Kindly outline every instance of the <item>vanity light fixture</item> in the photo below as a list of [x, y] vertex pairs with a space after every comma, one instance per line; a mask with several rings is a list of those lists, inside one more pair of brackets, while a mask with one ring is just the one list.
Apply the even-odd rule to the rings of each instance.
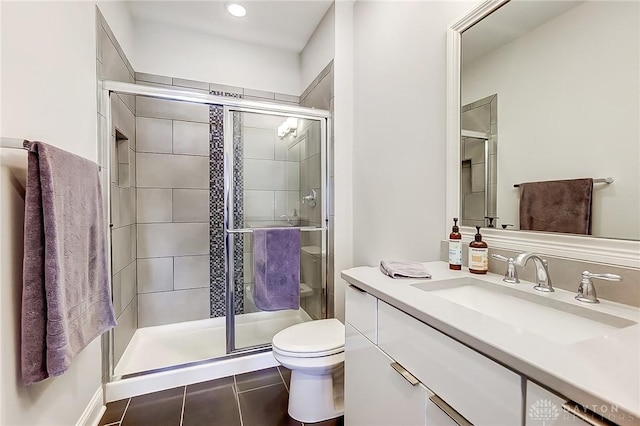
[[228, 3], [226, 6], [227, 11], [232, 15], [235, 17], [239, 17], [240, 18], [245, 16], [247, 12], [245, 7], [240, 4], [236, 3]]
[[296, 117], [288, 117], [278, 128], [278, 135], [280, 139], [282, 139], [290, 134], [296, 137], [297, 133], [298, 121]]

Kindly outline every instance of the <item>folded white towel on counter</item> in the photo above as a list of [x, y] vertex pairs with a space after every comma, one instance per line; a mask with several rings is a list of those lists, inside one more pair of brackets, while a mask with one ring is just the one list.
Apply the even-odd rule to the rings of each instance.
[[380, 269], [382, 273], [392, 278], [431, 278], [431, 275], [424, 265], [418, 262], [404, 261], [388, 261], [380, 261]]

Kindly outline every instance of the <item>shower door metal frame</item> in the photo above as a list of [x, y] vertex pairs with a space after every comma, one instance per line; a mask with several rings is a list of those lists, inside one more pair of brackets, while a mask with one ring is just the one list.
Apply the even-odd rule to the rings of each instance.
[[[233, 198], [234, 191], [233, 182], [234, 159], [233, 132], [234, 113], [251, 113], [271, 115], [318, 121], [320, 125], [321, 185], [321, 219], [318, 231], [322, 233], [321, 242], [322, 240], [321, 254], [324, 250], [325, 255], [321, 257], [321, 280], [322, 316], [326, 318], [327, 294], [327, 283], [328, 223], [328, 197], [327, 192], [328, 186], [328, 129], [330, 112], [305, 108], [299, 113], [259, 109], [248, 107], [224, 106], [224, 195], [225, 217], [224, 221], [225, 237], [225, 289], [227, 354], [250, 351], [267, 347], [269, 343], [238, 349], [235, 343], [235, 290], [233, 261], [234, 263], [234, 234], [251, 232], [251, 229], [234, 229], [235, 217]], [[317, 228], [301, 227], [301, 231], [315, 231]], [[316, 114], [309, 114], [309, 112], [316, 112]]]
[[[321, 129], [324, 142], [322, 146], [322, 160], [325, 166], [322, 171], [322, 184], [326, 189], [326, 151], [327, 129], [326, 124], [331, 116], [330, 111], [276, 103], [248, 100], [238, 98], [212, 95], [198, 92], [108, 80], [104, 80], [98, 83], [102, 90], [102, 96], [99, 100], [102, 109], [105, 113], [105, 125], [98, 129], [98, 163], [106, 173], [101, 174], [102, 193], [105, 206], [105, 235], [110, 235], [111, 212], [110, 205], [110, 190], [111, 158], [110, 140], [112, 124], [112, 115], [110, 98], [111, 94], [137, 95], [153, 98], [202, 104], [222, 106], [225, 111], [225, 132], [228, 128], [226, 121], [226, 113], [229, 108], [240, 111], [274, 114], [286, 116], [293, 115], [316, 120], [322, 120], [325, 124]], [[101, 336], [102, 350], [102, 369], [103, 383], [111, 382], [118, 379], [114, 374], [113, 329]], [[231, 351], [227, 347], [227, 355], [206, 360], [136, 373], [125, 376], [130, 377], [140, 376], [182, 368], [186, 365], [197, 365], [242, 355], [244, 352], [253, 353], [265, 350], [265, 346]], [[323, 198], [323, 240], [326, 240], [327, 224], [325, 220], [326, 216], [326, 200]], [[323, 257], [323, 285], [326, 285], [326, 261]], [[111, 240], [109, 236], [106, 242], [107, 253], [111, 252]], [[109, 255], [109, 287], [112, 288], [110, 259]], [[231, 332], [236, 333], [233, 327], [226, 330], [227, 336]], [[225, 186], [227, 183], [227, 168], [225, 163]], [[228, 271], [229, 265], [225, 258], [225, 267]], [[227, 237], [225, 227], [225, 242]], [[227, 145], [225, 136], [225, 150]]]

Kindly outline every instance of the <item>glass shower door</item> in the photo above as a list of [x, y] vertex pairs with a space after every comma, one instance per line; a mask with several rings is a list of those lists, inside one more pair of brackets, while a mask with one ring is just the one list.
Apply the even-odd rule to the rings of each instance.
[[[227, 284], [227, 341], [228, 351], [240, 350], [268, 345], [276, 333], [293, 324], [326, 317], [326, 263], [325, 254], [327, 245], [325, 192], [326, 166], [326, 120], [305, 117], [263, 113], [228, 108], [225, 112], [225, 163]], [[253, 260], [253, 229], [300, 227], [300, 308], [270, 311], [258, 309], [255, 302], [255, 278]]]

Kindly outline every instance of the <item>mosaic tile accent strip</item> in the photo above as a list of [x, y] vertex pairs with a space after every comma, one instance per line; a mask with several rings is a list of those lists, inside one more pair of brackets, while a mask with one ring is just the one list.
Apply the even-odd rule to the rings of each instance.
[[[244, 228], [243, 190], [244, 186], [243, 181], [243, 135], [242, 131], [243, 127], [243, 113], [237, 112], [233, 114], [233, 149], [234, 161], [233, 180], [234, 194], [233, 198], [234, 202], [234, 228]], [[234, 241], [234, 311], [236, 315], [244, 313], [244, 242], [245, 236], [242, 234], [236, 234]]]
[[[220, 317], [226, 315], [225, 262], [224, 210], [224, 110], [222, 106], [210, 106], [210, 261], [210, 311], [211, 317]], [[235, 113], [233, 123], [233, 141], [234, 161], [233, 180], [234, 192], [233, 196], [234, 208], [234, 228], [243, 228], [243, 211], [242, 190], [243, 186], [242, 125], [241, 113]], [[243, 258], [244, 236], [237, 234], [234, 238], [234, 311], [235, 315], [244, 313], [244, 271]], [[210, 91], [214, 95], [223, 96], [242, 97], [238, 94], [215, 91]]]
[[225, 250], [224, 227], [224, 130], [223, 125], [224, 113], [223, 106], [210, 106], [210, 162], [209, 166], [210, 192], [209, 208], [210, 226], [210, 317], [220, 317], [226, 315], [225, 304]]

